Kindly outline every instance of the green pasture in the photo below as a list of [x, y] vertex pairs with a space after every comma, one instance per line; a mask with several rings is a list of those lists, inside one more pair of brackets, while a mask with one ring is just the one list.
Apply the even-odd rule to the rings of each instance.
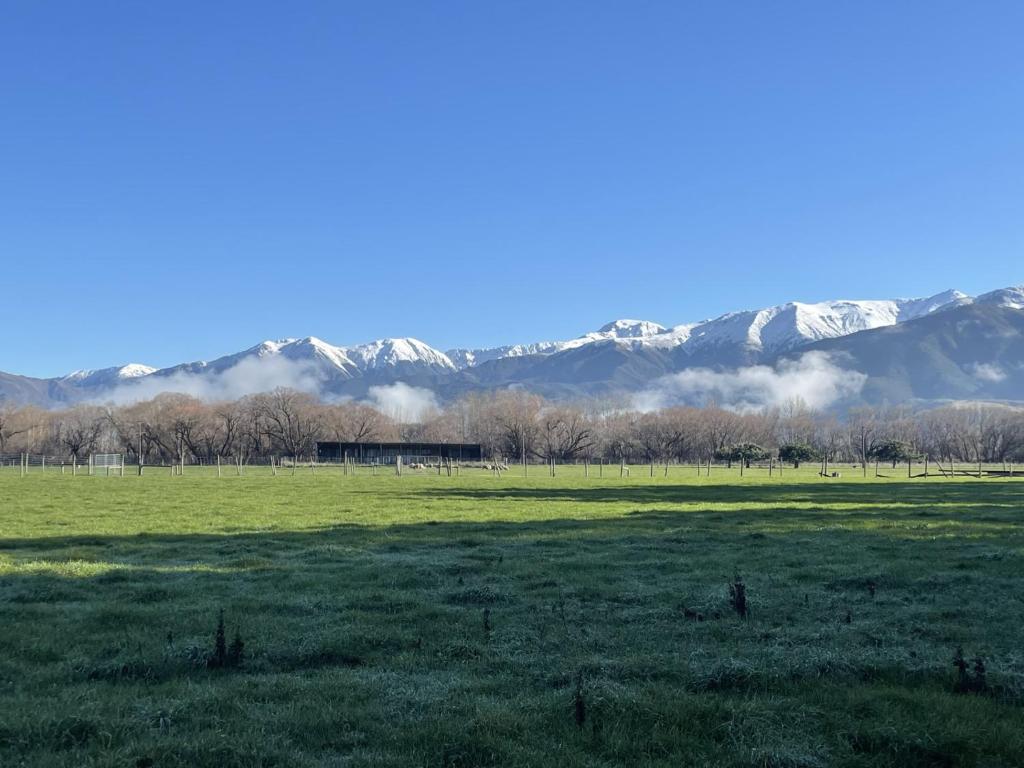
[[[552, 478], [543, 466], [501, 474], [464, 468], [458, 476], [300, 468], [271, 475], [269, 468], [187, 468], [181, 478], [156, 467], [123, 478], [5, 468], [0, 473], [0, 766], [1024, 766], [1024, 478], [906, 478], [904, 466], [876, 479], [846, 465], [840, 478], [819, 478], [816, 466], [778, 472], [717, 468], [698, 479], [695, 468], [632, 467], [627, 479], [614, 467], [560, 467]], [[214, 634], [222, 611], [226, 644], [242, 640], [240, 659], [218, 655]], [[741, 618], [729, 593], [741, 581], [750, 611]], [[962, 676], [953, 663], [959, 648], [968, 667]]]

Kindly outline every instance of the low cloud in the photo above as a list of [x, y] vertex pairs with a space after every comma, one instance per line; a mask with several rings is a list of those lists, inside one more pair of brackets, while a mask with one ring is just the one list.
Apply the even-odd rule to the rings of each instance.
[[822, 409], [859, 394], [867, 378], [863, 373], [838, 367], [824, 352], [808, 352], [798, 359], [781, 361], [776, 367], [758, 365], [722, 372], [704, 368], [689, 369], [660, 378], [651, 387], [635, 395], [634, 404], [639, 410], [650, 411], [675, 405], [703, 405], [711, 400], [728, 409], [740, 412], [753, 412], [784, 405], [798, 398], [813, 409]]
[[[278, 388], [287, 388], [308, 393], [328, 401], [344, 401], [352, 398], [335, 396], [324, 391], [324, 378], [315, 365], [278, 356], [245, 358], [233, 366], [222, 371], [179, 372], [167, 375], [152, 375], [125, 382], [95, 397], [93, 401], [121, 405], [148, 400], [164, 393], [184, 394], [206, 401], [235, 400], [244, 396], [268, 392]], [[439, 408], [438, 398], [431, 390], [399, 382], [389, 385], [371, 386], [368, 391], [366, 402], [392, 418], [404, 422], [417, 422]]]
[[998, 383], [1006, 379], [1007, 374], [999, 365], [987, 363], [984, 364], [976, 363], [971, 366], [972, 375], [978, 380], [991, 383]]
[[400, 422], [419, 422], [431, 413], [440, 409], [436, 395], [429, 389], [411, 386], [402, 382], [398, 382], [390, 385], [373, 386], [368, 389], [368, 402], [386, 415]]
[[249, 395], [271, 391], [279, 387], [283, 387], [320, 395], [322, 381], [313, 365], [276, 357], [246, 358], [220, 373], [208, 372], [196, 373], [183, 371], [167, 375], [149, 376], [122, 384], [96, 398], [104, 403], [125, 404], [147, 400], [163, 393], [180, 393], [208, 401], [232, 400]]

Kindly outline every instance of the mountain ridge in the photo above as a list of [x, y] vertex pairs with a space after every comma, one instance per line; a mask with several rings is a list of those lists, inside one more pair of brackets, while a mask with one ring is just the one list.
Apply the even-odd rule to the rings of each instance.
[[202, 384], [231, 373], [238, 380], [262, 367], [254, 385], [274, 383], [264, 369], [276, 365], [286, 385], [288, 373], [301, 374], [304, 383], [333, 396], [364, 396], [371, 388], [399, 383], [435, 388], [442, 396], [452, 397], [466, 391], [522, 386], [559, 398], [632, 391], [661, 376], [689, 368], [706, 367], [720, 369], [770, 362], [804, 349], [833, 348], [839, 340], [886, 328], [893, 328], [964, 307], [989, 306], [1018, 311], [1024, 309], [1024, 286], [1013, 286], [972, 297], [953, 289], [923, 298], [870, 300], [838, 300], [810, 303], [795, 301], [760, 309], [741, 310], [698, 322], [667, 326], [649, 320], [619, 319], [570, 340], [533, 342], [478, 349], [458, 348], [443, 352], [414, 337], [385, 338], [361, 344], [338, 346], [313, 336], [267, 340], [239, 352], [158, 369], [137, 363], [92, 370], [82, 370], [52, 379], [40, 379], [8, 373], [0, 374], [0, 400], [52, 405], [162, 391], [203, 391]]

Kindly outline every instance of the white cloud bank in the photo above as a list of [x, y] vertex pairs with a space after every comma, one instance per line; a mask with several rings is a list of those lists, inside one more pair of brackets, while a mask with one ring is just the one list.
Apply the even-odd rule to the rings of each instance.
[[[94, 401], [103, 403], [128, 404], [151, 399], [162, 393], [184, 394], [206, 401], [234, 400], [249, 395], [269, 392], [277, 388], [287, 388], [311, 394], [326, 400], [346, 400], [350, 398], [337, 398], [324, 391], [324, 379], [314, 364], [275, 357], [247, 358], [222, 371], [180, 372], [168, 375], [146, 376], [126, 382], [97, 396]], [[399, 382], [389, 385], [370, 386], [365, 402], [400, 422], [418, 422], [439, 408], [439, 401], [431, 390]]]
[[727, 409], [742, 412], [758, 411], [773, 407], [780, 407], [798, 398], [811, 408], [823, 409], [859, 393], [868, 377], [862, 373], [838, 367], [824, 352], [808, 352], [798, 359], [781, 361], [776, 367], [757, 365], [724, 372], [703, 368], [689, 369], [657, 379], [653, 386], [637, 394], [633, 403], [639, 410], [650, 411], [675, 405], [703, 405], [710, 400]]
[[219, 373], [209, 372], [193, 373], [184, 371], [168, 375], [142, 377], [123, 384], [98, 396], [95, 400], [107, 403], [126, 404], [150, 399], [162, 393], [180, 393], [208, 401], [232, 400], [249, 395], [272, 391], [279, 387], [320, 395], [322, 380], [312, 365], [279, 357], [245, 359]]
[[402, 382], [397, 382], [390, 385], [371, 386], [368, 391], [369, 403], [386, 415], [400, 422], [408, 423], [421, 421], [431, 413], [440, 409], [436, 395], [429, 389], [411, 386]]

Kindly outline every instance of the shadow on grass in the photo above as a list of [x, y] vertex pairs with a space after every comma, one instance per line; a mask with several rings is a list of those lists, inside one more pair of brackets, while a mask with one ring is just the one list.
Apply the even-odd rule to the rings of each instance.
[[821, 484], [811, 482], [770, 484], [646, 485], [625, 484], [567, 488], [548, 488], [533, 486], [519, 486], [484, 488], [432, 488], [415, 492], [435, 496], [486, 501], [499, 499], [535, 502], [625, 503], [655, 504], [660, 503], [759, 504], [772, 505], [798, 502], [824, 505], [843, 504], [862, 504], [867, 507], [885, 507], [894, 503], [904, 507], [927, 507], [957, 505], [968, 507], [1014, 508], [1024, 510], [1024, 483], [992, 481], [987, 483], [936, 479], [928, 482], [907, 482], [863, 483], [823, 480]]

